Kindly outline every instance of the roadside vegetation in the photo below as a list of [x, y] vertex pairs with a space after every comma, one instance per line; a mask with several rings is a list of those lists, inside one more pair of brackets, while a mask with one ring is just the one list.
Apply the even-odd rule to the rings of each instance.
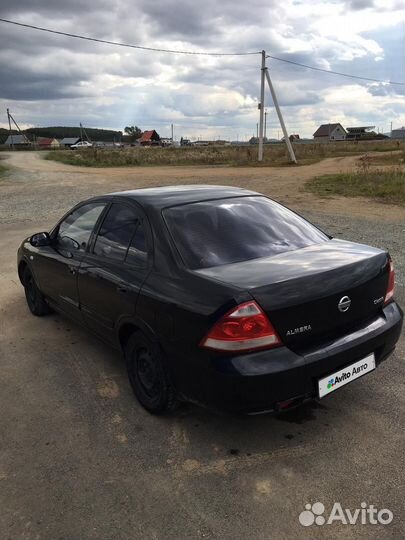
[[[256, 145], [242, 146], [173, 147], [133, 147], [112, 149], [108, 148], [94, 148], [82, 150], [56, 150], [48, 153], [45, 159], [58, 161], [67, 164], [87, 167], [164, 166], [187, 166], [200, 165], [237, 166], [276, 166], [291, 165], [285, 143], [264, 145], [264, 158], [262, 163], [257, 163], [257, 154], [258, 150]], [[405, 147], [404, 143], [396, 141], [365, 141], [361, 142], [315, 143], [302, 143], [293, 145], [300, 166], [314, 163], [324, 158], [353, 155], [366, 152], [393, 152]]]
[[[404, 153], [381, 156], [384, 159], [379, 159], [380, 156], [374, 157], [365, 156], [359, 160], [359, 164], [353, 172], [347, 173], [326, 175], [314, 178], [308, 181], [305, 186], [305, 190], [322, 197], [329, 197], [337, 195], [349, 197], [367, 197], [377, 200], [381, 202], [404, 205], [405, 203], [405, 176]], [[382, 169], [375, 168], [375, 164], [384, 165], [391, 165]]]
[[2, 162], [1, 157], [0, 159], [0, 178], [3, 177], [8, 170], [8, 166], [7, 168]]
[[367, 156], [363, 158], [363, 164], [360, 165], [361, 168], [367, 168], [368, 166], [391, 165], [396, 165], [400, 166], [405, 164], [405, 148], [401, 151], [392, 152], [394, 151], [382, 153], [378, 155]]

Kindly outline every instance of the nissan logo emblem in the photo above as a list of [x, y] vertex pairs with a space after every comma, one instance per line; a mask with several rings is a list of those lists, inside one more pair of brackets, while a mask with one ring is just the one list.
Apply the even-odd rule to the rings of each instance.
[[341, 298], [338, 303], [338, 308], [340, 312], [347, 312], [349, 309], [351, 305], [351, 299], [347, 296], [345, 296]]

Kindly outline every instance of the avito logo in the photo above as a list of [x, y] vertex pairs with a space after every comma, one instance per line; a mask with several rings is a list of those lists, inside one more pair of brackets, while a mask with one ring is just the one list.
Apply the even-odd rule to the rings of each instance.
[[325, 507], [322, 502], [316, 502], [313, 504], [306, 503], [305, 510], [300, 513], [299, 518], [300, 524], [307, 527], [315, 524], [319, 526], [325, 525], [330, 525], [336, 522], [346, 525], [352, 525], [359, 524], [363, 525], [368, 524], [374, 525], [378, 524], [383, 525], [387, 525], [393, 521], [393, 512], [388, 509], [383, 509], [379, 510], [372, 504], [368, 505], [363, 501], [358, 509], [351, 510], [347, 508], [343, 509], [341, 503], [335, 502], [328, 516], [324, 517]]

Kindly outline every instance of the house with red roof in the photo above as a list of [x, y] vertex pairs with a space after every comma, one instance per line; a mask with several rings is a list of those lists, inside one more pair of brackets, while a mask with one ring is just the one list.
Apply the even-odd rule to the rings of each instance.
[[37, 143], [40, 149], [57, 148], [61, 145], [60, 144], [58, 140], [54, 138], [49, 138], [41, 137], [37, 139]]
[[160, 143], [160, 137], [158, 133], [154, 130], [148, 130], [150, 131], [145, 131], [139, 139], [138, 138], [138, 143], [142, 146], [146, 146], [159, 145]]

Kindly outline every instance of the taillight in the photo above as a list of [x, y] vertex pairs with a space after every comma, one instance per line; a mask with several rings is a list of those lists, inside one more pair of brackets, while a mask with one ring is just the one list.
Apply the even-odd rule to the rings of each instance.
[[240, 352], [273, 347], [281, 345], [281, 341], [272, 325], [265, 314], [255, 301], [249, 301], [238, 306], [227, 313], [216, 323], [199, 345], [203, 347], [219, 351]]
[[388, 303], [393, 297], [394, 296], [395, 280], [395, 276], [394, 267], [393, 263], [391, 259], [389, 259], [389, 277], [388, 282], [387, 289], [384, 301], [384, 304]]

